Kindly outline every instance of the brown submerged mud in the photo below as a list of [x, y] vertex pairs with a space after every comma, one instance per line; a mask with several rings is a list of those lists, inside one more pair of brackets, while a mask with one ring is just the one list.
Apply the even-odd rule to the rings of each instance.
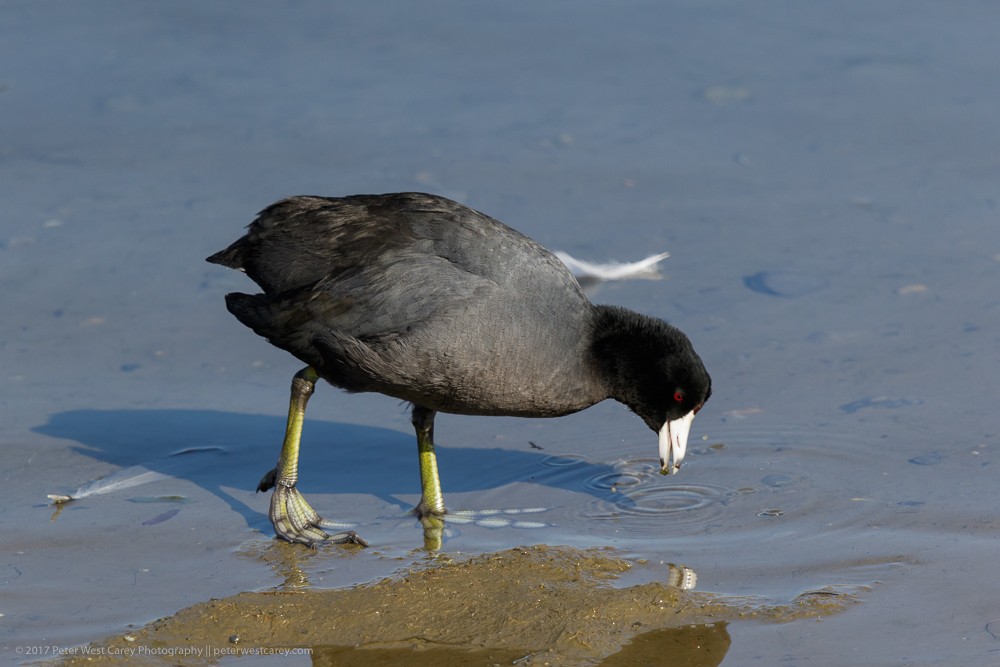
[[232, 655], [258, 655], [288, 649], [309, 649], [314, 665], [493, 665], [636, 664], [643, 657], [670, 654], [677, 665], [718, 666], [730, 646], [726, 623], [742, 619], [781, 622], [835, 614], [858, 599], [826, 590], [803, 595], [785, 605], [767, 605], [705, 593], [685, 591], [657, 581], [619, 588], [614, 583], [635, 565], [612, 550], [535, 546], [458, 560], [442, 556], [396, 577], [346, 590], [286, 590], [246, 593], [198, 604], [130, 633], [90, 645], [88, 655], [69, 656], [64, 664], [204, 665]]

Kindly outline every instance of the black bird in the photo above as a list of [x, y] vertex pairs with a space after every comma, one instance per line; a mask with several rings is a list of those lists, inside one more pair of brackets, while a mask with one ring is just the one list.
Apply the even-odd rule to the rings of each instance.
[[226, 295], [227, 309], [243, 324], [308, 365], [293, 378], [287, 430], [277, 467], [263, 477], [258, 490], [274, 488], [269, 515], [279, 538], [310, 545], [323, 541], [366, 543], [353, 532], [327, 534], [328, 525], [296, 490], [299, 443], [306, 404], [319, 377], [350, 392], [379, 392], [411, 403], [420, 461], [422, 497], [415, 511], [425, 523], [440, 525], [445, 510], [433, 444], [433, 421], [437, 411], [460, 414], [554, 417], [576, 412], [611, 397], [627, 406], [658, 434], [661, 473], [675, 473], [682, 463], [692, 419], [712, 393], [710, 377], [686, 335], [666, 322], [619, 307], [592, 305], [566, 267], [545, 247], [491, 217], [440, 196], [416, 193], [332, 197], [300, 196], [284, 199], [263, 210], [240, 239], [207, 261], [245, 271], [264, 293]]

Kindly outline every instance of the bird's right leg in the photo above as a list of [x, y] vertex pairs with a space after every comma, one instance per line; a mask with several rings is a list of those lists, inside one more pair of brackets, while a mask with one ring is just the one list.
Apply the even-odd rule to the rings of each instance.
[[318, 542], [351, 543], [367, 546], [367, 542], [353, 531], [330, 534], [323, 529], [335, 526], [318, 515], [295, 487], [298, 477], [298, 460], [302, 428], [307, 403], [314, 391], [315, 383], [320, 377], [312, 366], [300, 370], [293, 378], [286, 431], [277, 467], [263, 476], [258, 487], [258, 491], [266, 491], [273, 487], [269, 516], [278, 537], [290, 542], [305, 544], [314, 548]]
[[412, 411], [412, 422], [414, 426], [417, 439], [422, 491], [421, 499], [414, 511], [421, 519], [428, 517], [441, 517], [446, 513], [438, 470], [437, 462], [433, 439], [433, 427], [435, 411], [415, 405]]
[[412, 412], [412, 422], [416, 433], [420, 468], [422, 496], [414, 512], [419, 518], [424, 529], [425, 550], [435, 551], [441, 548], [443, 535], [445, 509], [433, 439], [433, 427], [435, 411], [419, 406], [414, 405]]

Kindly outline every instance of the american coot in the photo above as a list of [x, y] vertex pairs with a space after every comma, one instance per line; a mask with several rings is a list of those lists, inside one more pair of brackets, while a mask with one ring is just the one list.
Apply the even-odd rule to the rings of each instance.
[[611, 397], [627, 406], [658, 434], [661, 472], [674, 474], [682, 463], [692, 419], [712, 393], [709, 375], [686, 335], [666, 322], [618, 307], [592, 305], [566, 267], [543, 246], [488, 216], [443, 197], [418, 192], [333, 198], [301, 196], [284, 199], [263, 210], [242, 238], [207, 261], [245, 271], [263, 290], [263, 294], [228, 293], [226, 307], [243, 324], [308, 365], [293, 378], [287, 428], [277, 467], [262, 478], [258, 490], [274, 488], [269, 516], [280, 538], [311, 545], [323, 540], [366, 544], [355, 532], [327, 533], [329, 526], [296, 490], [299, 443], [306, 405], [319, 377], [350, 392], [376, 391], [412, 403], [423, 495], [415, 511], [427, 525], [440, 525], [445, 511], [433, 442], [435, 412], [551, 418], [575, 412]]

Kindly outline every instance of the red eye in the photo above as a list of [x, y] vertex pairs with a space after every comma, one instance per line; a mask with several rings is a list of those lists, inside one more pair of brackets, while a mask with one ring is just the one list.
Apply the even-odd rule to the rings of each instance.
[[673, 396], [674, 401], [678, 403], [682, 403], [683, 402], [685, 397], [683, 392], [679, 390], [676, 390]]

